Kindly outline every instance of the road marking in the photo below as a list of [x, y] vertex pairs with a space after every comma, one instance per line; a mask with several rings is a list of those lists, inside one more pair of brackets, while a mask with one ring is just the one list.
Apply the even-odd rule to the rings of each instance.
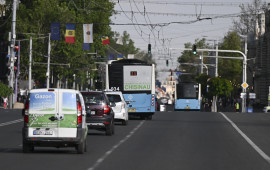
[[141, 124], [139, 124], [125, 137], [121, 141], [120, 140], [118, 144], [114, 145], [111, 149], [106, 152], [105, 153], [102, 157], [99, 158], [91, 168], [88, 168], [88, 170], [93, 170], [99, 166], [110, 154], [122, 144], [127, 141], [130, 137], [132, 137], [133, 134], [142, 126], [145, 121], [146, 120], [144, 120], [139, 123]]
[[17, 120], [11, 121], [3, 123], [0, 123], [0, 127], [13, 124], [18, 123], [23, 121], [23, 119], [19, 119]]
[[240, 130], [234, 122], [229, 119], [226, 115], [221, 112], [218, 112], [235, 128], [235, 129], [254, 149], [269, 163], [270, 163], [270, 157], [261, 150], [253, 141]]

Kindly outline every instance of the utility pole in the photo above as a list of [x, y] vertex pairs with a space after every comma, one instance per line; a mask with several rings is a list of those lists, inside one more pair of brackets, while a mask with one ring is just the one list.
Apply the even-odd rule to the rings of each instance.
[[49, 33], [48, 42], [48, 57], [47, 72], [46, 74], [47, 78], [47, 88], [51, 88], [49, 87], [50, 81], [50, 54], [51, 48], [50, 39], [51, 33]]
[[[15, 59], [14, 50], [16, 38], [16, 14], [17, 0], [13, 0], [13, 5], [12, 16], [11, 33], [11, 39], [10, 50], [11, 54], [10, 59], [11, 62], [10, 67], [10, 76], [9, 85], [14, 91], [14, 57]], [[9, 98], [9, 104], [10, 102], [9, 108], [13, 108], [14, 98], [14, 92]]]
[[31, 81], [32, 83], [32, 35], [30, 38], [30, 42], [29, 57], [29, 74], [28, 78], [29, 82], [29, 90], [33, 89], [32, 88]]
[[218, 77], [218, 38], [215, 42], [217, 43], [215, 43], [216, 47], [216, 58], [215, 63], [216, 61], [215, 73], [215, 77]]

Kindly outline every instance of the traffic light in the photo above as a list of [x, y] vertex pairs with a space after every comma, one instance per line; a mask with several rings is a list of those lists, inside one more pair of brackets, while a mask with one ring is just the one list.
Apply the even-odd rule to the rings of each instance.
[[148, 44], [148, 54], [151, 54], [151, 44]]
[[194, 43], [192, 50], [194, 55], [198, 54], [197, 53], [196, 49], [196, 45]]

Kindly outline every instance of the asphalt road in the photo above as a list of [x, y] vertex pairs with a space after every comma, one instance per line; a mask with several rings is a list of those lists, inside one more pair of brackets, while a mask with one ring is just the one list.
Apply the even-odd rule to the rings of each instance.
[[19, 170], [23, 169], [32, 170], [55, 170], [78, 170], [166, 170], [255, 170], [270, 170], [270, 115], [265, 113], [235, 113], [187, 112], [175, 112], [171, 111], [163, 112], [157, 112], [151, 121], [135, 119], [130, 120], [128, 126], [123, 126], [116, 123], [115, 136], [105, 136], [103, 132], [93, 130], [89, 131], [87, 140], [88, 146], [88, 151], [84, 154], [77, 154], [74, 148], [47, 148], [37, 147], [33, 153], [26, 154], [22, 153], [22, 138], [21, 131], [23, 124], [20, 110], [6, 110], [0, 109], [0, 170]]

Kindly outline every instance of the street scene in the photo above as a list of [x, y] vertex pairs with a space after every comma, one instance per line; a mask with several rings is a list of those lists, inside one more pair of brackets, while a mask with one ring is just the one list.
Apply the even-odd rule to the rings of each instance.
[[270, 73], [270, 52], [269, 48], [270, 20], [270, 2], [266, 0], [195, 0], [187, 1], [177, 0], [66, 0], [0, 0], [0, 135], [0, 166], [1, 170], [41, 169], [126, 170], [180, 170], [232, 170], [270, 170]]

